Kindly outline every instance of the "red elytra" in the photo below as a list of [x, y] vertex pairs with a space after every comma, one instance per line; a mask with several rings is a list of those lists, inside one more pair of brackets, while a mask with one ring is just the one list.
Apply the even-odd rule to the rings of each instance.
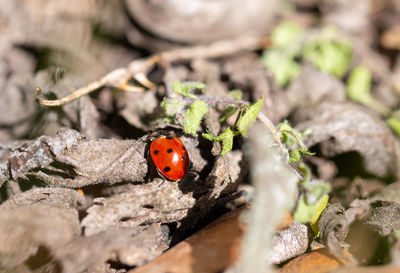
[[167, 178], [175, 181], [180, 180], [184, 177], [188, 170], [189, 166], [189, 157], [186, 149], [184, 145], [178, 137], [174, 136], [164, 136], [158, 138], [154, 140], [150, 143], [150, 155], [153, 162], [158, 171]]

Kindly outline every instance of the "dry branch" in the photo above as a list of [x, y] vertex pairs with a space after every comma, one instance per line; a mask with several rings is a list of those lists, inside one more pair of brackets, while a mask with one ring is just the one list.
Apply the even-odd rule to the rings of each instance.
[[46, 100], [42, 98], [41, 88], [37, 88], [38, 96], [38, 100], [41, 105], [48, 106], [60, 106], [77, 99], [94, 91], [105, 86], [113, 86], [128, 91], [139, 92], [145, 89], [126, 84], [132, 77], [139, 81], [143, 86], [152, 87], [152, 83], [147, 79], [146, 74], [158, 63], [163, 64], [199, 58], [215, 58], [227, 56], [246, 50], [255, 50], [267, 47], [270, 43], [269, 38], [263, 37], [241, 37], [234, 40], [219, 41], [209, 45], [205, 45], [181, 48], [163, 52], [144, 58], [132, 61], [127, 67], [116, 69], [100, 79], [76, 90], [67, 96], [57, 100]]

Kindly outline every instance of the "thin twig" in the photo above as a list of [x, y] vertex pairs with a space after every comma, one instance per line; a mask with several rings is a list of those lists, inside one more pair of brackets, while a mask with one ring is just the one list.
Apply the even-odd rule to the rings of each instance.
[[169, 63], [183, 61], [198, 58], [215, 58], [228, 56], [244, 50], [250, 51], [265, 48], [270, 45], [270, 40], [266, 37], [242, 37], [232, 40], [220, 41], [207, 45], [196, 46], [180, 48], [159, 53], [146, 58], [138, 59], [131, 62], [127, 67], [118, 69], [111, 72], [102, 78], [76, 90], [65, 97], [55, 100], [44, 100], [41, 95], [41, 89], [37, 88], [39, 104], [46, 106], [58, 106], [63, 105], [79, 98], [105, 86], [112, 86], [128, 91], [142, 91], [145, 89], [138, 87], [130, 86], [126, 83], [133, 77], [139, 77], [139, 81], [147, 87], [151, 87], [151, 82], [146, 78], [147, 73], [158, 63]]

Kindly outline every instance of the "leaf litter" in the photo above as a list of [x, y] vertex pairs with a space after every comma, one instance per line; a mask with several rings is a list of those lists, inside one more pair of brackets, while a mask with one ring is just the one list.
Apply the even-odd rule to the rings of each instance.
[[[349, 238], [356, 225], [361, 225], [381, 239], [392, 242], [386, 255], [392, 259], [381, 263], [399, 264], [399, 216], [398, 183], [399, 173], [399, 142], [385, 122], [388, 114], [346, 95], [345, 77], [352, 75], [353, 68], [362, 65], [371, 73], [370, 84], [356, 77], [351, 91], [357, 93], [364, 83], [363, 92], [392, 111], [398, 106], [394, 70], [398, 61], [393, 60], [393, 66], [371, 47], [372, 25], [367, 18], [369, 6], [365, 3], [351, 4], [295, 0], [296, 5], [314, 8], [349, 35], [354, 55], [349, 68], [348, 47], [342, 53], [340, 45], [324, 48], [326, 41], [317, 40], [314, 45], [322, 49], [316, 56], [313, 47], [307, 47], [307, 53], [296, 51], [279, 73], [293, 67], [292, 75], [281, 75], [285, 86], [281, 85], [273, 66], [263, 67], [256, 52], [246, 52], [218, 59], [184, 58], [176, 63], [161, 62], [147, 75], [158, 84], [141, 93], [126, 93], [106, 86], [103, 90], [62, 107], [47, 109], [34, 104], [35, 96], [32, 90], [35, 85], [54, 93], [45, 93], [46, 99], [55, 99], [117, 68], [127, 65], [129, 61], [145, 53], [120, 43], [111, 44], [95, 35], [109, 34], [118, 40], [125, 35], [134, 46], [141, 45], [150, 50], [172, 48], [179, 36], [157, 37], [149, 25], [138, 27], [132, 24], [123, 4], [99, 3], [86, 4], [77, 9], [63, 7], [63, 0], [44, 9], [36, 2], [29, 3], [26, 9], [4, 3], [0, 13], [5, 15], [0, 52], [0, 85], [4, 91], [0, 104], [2, 114], [0, 118], [0, 269], [17, 272], [120, 272], [144, 265], [184, 238], [227, 211], [250, 201], [255, 207], [245, 224], [255, 237], [246, 234], [239, 265], [247, 267], [255, 261], [266, 268], [267, 262], [280, 264], [311, 249], [314, 241], [326, 246], [336, 257], [356, 264], [357, 253], [349, 256], [347, 250], [352, 251]], [[248, 134], [255, 153], [247, 158], [242, 155], [248, 151], [242, 140], [230, 133], [229, 141], [210, 143], [198, 136], [181, 136], [191, 159], [191, 171], [182, 182], [176, 183], [158, 178], [148, 164], [146, 152], [147, 139], [152, 130], [169, 129], [159, 125], [163, 107], [159, 104], [165, 95], [178, 95], [171, 87], [174, 80], [185, 82], [201, 82], [206, 88], [202, 95], [222, 99], [229, 98], [229, 89], [242, 89], [243, 100], [253, 103], [263, 97], [261, 111], [276, 123], [286, 118], [299, 132], [309, 129], [313, 132], [302, 140], [317, 156], [304, 160], [312, 166], [312, 181], [322, 180], [332, 184], [331, 200], [319, 220], [320, 238], [313, 234], [308, 224], [293, 223], [286, 229], [275, 233], [278, 214], [267, 224], [264, 216], [287, 210], [294, 212], [295, 199], [288, 196], [298, 189], [294, 183], [278, 201], [277, 196], [291, 179], [279, 183], [269, 164], [260, 167], [265, 172], [252, 187], [248, 184], [258, 163], [275, 157], [254, 144], [263, 133]], [[210, 132], [214, 136], [220, 136], [235, 124], [235, 114], [224, 123], [219, 121], [228, 107], [212, 102], [194, 115], [199, 120], [189, 127], [192, 134]], [[385, 0], [374, 19], [375, 23], [393, 30], [398, 22], [395, 17], [385, 17], [395, 12]], [[343, 175], [339, 161], [354, 152], [359, 155], [355, 177]], [[339, 56], [337, 66], [326, 68], [323, 60], [330, 54]], [[281, 157], [278, 170], [282, 175], [298, 167], [281, 164], [286, 158]], [[258, 240], [263, 256], [250, 255], [252, 244]], [[178, 108], [177, 123], [184, 125], [186, 108]], [[33, 18], [44, 18], [50, 27], [41, 29]], [[193, 98], [201, 94], [189, 89], [178, 94]], [[396, 49], [388, 40], [386, 33], [381, 46]], [[246, 187], [256, 191], [251, 198], [243, 191]], [[391, 124], [398, 119], [394, 110], [390, 113]], [[248, 124], [239, 122], [239, 127], [246, 134]], [[147, 85], [141, 77], [132, 77], [140, 84]], [[199, 37], [184, 36], [192, 44]], [[273, 203], [263, 204], [260, 196]], [[31, 28], [23, 27], [26, 22], [31, 22]], [[278, 58], [288, 58], [281, 51]], [[207, 33], [200, 34], [207, 41]]]

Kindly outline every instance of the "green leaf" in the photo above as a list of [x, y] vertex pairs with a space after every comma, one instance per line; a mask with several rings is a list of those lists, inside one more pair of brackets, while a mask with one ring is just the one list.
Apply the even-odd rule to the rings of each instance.
[[289, 46], [299, 38], [304, 33], [304, 29], [299, 25], [295, 23], [291, 22], [283, 22], [278, 25], [278, 26], [274, 28], [271, 34], [271, 40], [272, 46], [277, 47], [285, 47]]
[[299, 162], [301, 159], [301, 153], [300, 149], [296, 149], [290, 152], [289, 160], [289, 163]]
[[238, 129], [240, 133], [243, 137], [247, 137], [247, 132], [248, 130], [255, 121], [257, 118], [260, 112], [263, 105], [264, 98], [262, 97], [261, 96], [260, 100], [246, 107], [243, 114], [238, 123]]
[[241, 90], [237, 89], [232, 89], [234, 90], [229, 91], [229, 95], [232, 97], [236, 100], [242, 100], [243, 96], [243, 92]]
[[161, 101], [161, 106], [163, 111], [163, 115], [166, 117], [169, 117], [174, 118], [176, 114], [182, 110], [184, 106], [184, 103], [178, 100], [164, 98], [162, 102]]
[[225, 112], [224, 116], [220, 118], [220, 122], [224, 122], [231, 116], [235, 114], [235, 113], [238, 109], [238, 107], [228, 107], [225, 111]]
[[302, 55], [304, 59], [309, 61], [322, 71], [324, 71], [336, 77], [340, 78], [346, 73], [352, 58], [352, 48], [350, 43], [339, 36], [339, 35], [335, 28], [331, 27], [325, 27], [318, 36], [311, 37], [305, 42]]
[[294, 60], [301, 53], [302, 45], [300, 39], [304, 34], [304, 30], [297, 24], [290, 22], [284, 22], [280, 24], [272, 31], [271, 38], [272, 47], [265, 50], [261, 59], [261, 63], [273, 73], [276, 81], [279, 86], [283, 87], [299, 75], [300, 71], [300, 65]]
[[227, 153], [232, 150], [233, 142], [234, 132], [228, 127], [224, 132], [217, 136], [216, 137], [211, 134], [207, 133], [204, 133], [201, 135], [205, 138], [210, 141], [222, 141], [222, 150], [220, 154], [221, 155], [223, 155]]
[[264, 51], [261, 59], [261, 63], [272, 72], [278, 85], [282, 87], [286, 86], [290, 82], [299, 75], [300, 71], [300, 65], [295, 61], [294, 57], [290, 54], [286, 54], [285, 51], [278, 48], [275, 48]]
[[[220, 119], [220, 122], [224, 122], [238, 110], [238, 107], [229, 106], [225, 111], [225, 112], [224, 116]], [[242, 91], [238, 89], [234, 89], [229, 92], [229, 95], [235, 99], [236, 100], [242, 100], [243, 94], [243, 92]]]
[[294, 213], [294, 217], [295, 221], [302, 223], [310, 223], [312, 228], [314, 232], [318, 237], [319, 233], [318, 226], [318, 221], [320, 216], [327, 205], [328, 204], [329, 196], [328, 194], [324, 194], [315, 204], [308, 204], [305, 199], [304, 196], [301, 196], [298, 202], [297, 207]]
[[293, 163], [298, 162], [300, 161], [303, 155], [313, 155], [316, 153], [312, 153], [306, 150], [302, 149], [294, 149], [294, 150], [290, 152], [289, 159], [289, 163]]
[[193, 102], [188, 110], [185, 114], [183, 128], [185, 133], [195, 135], [198, 128], [204, 115], [208, 112], [208, 108], [207, 104], [202, 101], [197, 100]]
[[206, 85], [202, 83], [198, 82], [183, 82], [183, 83], [176, 80], [175, 79], [172, 83], [172, 90], [176, 93], [186, 96], [194, 98], [196, 98], [196, 96], [192, 94], [190, 94], [190, 91], [196, 89], [200, 90], [204, 90], [206, 87]]
[[394, 132], [397, 136], [399, 139], [400, 137], [400, 120], [394, 117], [392, 117], [388, 119], [387, 118], [386, 122], [388, 125]]
[[331, 191], [331, 186], [329, 183], [319, 180], [310, 180], [307, 182], [302, 184], [305, 190], [305, 199], [308, 204], [315, 204], [323, 196]]
[[353, 69], [348, 79], [347, 84], [346, 92], [348, 97], [352, 100], [358, 103], [367, 104], [373, 99], [371, 95], [371, 89], [372, 77], [370, 71], [364, 66], [360, 65]]
[[319, 237], [319, 229], [318, 222], [321, 215], [327, 206], [329, 200], [329, 196], [330, 195], [326, 194], [325, 195], [321, 197], [315, 205], [314, 204], [315, 208], [314, 213], [310, 221], [310, 225], [314, 233]]

